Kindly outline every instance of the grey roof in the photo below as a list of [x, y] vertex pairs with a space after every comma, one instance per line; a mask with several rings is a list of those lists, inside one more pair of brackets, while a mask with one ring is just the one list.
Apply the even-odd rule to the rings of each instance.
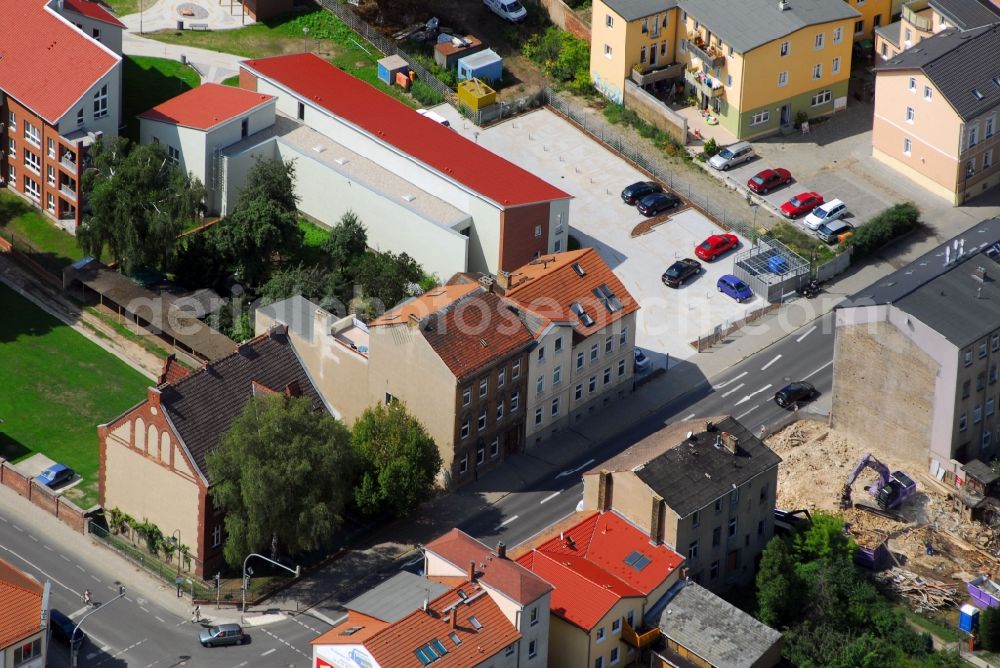
[[610, 9], [627, 21], [632, 21], [655, 14], [660, 13], [677, 6], [677, 0], [606, 0], [605, 3]]
[[950, 269], [953, 263], [945, 264], [946, 258], [951, 260], [957, 256], [957, 250], [961, 247], [966, 254], [974, 254], [982, 251], [995, 252], [990, 249], [1000, 241], [1000, 217], [984, 220], [974, 225], [855, 295], [837, 308], [894, 303]]
[[[895, 302], [894, 306], [932, 328], [961, 349], [988, 333], [1000, 328], [1000, 264], [985, 253], [969, 254], [957, 263], [953, 263], [947, 271]], [[983, 267], [988, 275], [986, 281], [979, 281], [973, 274], [977, 267]]]
[[425, 600], [432, 601], [451, 590], [451, 587], [429, 580], [406, 571], [401, 572], [347, 603], [344, 608], [390, 623], [395, 623], [421, 607]]
[[660, 618], [659, 626], [665, 636], [707, 661], [710, 665], [728, 668], [751, 668], [769, 650], [781, 641], [781, 633], [767, 626], [695, 583], [688, 581], [667, 604]]
[[498, 62], [502, 62], [502, 58], [496, 52], [491, 49], [486, 49], [462, 57], [458, 61], [469, 68], [475, 69]]
[[978, 459], [974, 459], [962, 466], [962, 469], [971, 477], [986, 485], [992, 484], [1000, 478], [993, 470], [990, 466]]
[[[786, 36], [807, 26], [860, 17], [860, 13], [845, 2], [825, 0], [788, 0], [787, 9], [780, 10], [778, 0], [680, 0], [680, 6], [720, 38], [726, 45], [731, 46], [739, 53], [745, 53], [755, 48]], [[851, 40], [851, 34], [843, 35], [844, 40]]]
[[281, 301], [257, 308], [256, 311], [276, 322], [287, 325], [291, 331], [306, 341], [313, 341], [313, 326], [315, 319], [315, 310], [321, 307], [299, 295], [294, 295]]
[[925, 39], [877, 68], [882, 71], [920, 70], [926, 75], [963, 120], [971, 120], [1000, 105], [1000, 85], [993, 80], [1000, 75], [1000, 24], [993, 24], [964, 31], [950, 28]]
[[898, 48], [900, 43], [901, 25], [901, 21], [897, 21], [884, 26], [879, 26], [874, 29], [875, 33]]
[[316, 409], [324, 405], [319, 394], [306, 373], [292, 347], [283, 327], [278, 326], [259, 337], [240, 345], [236, 353], [212, 362], [178, 381], [160, 387], [160, 403], [201, 471], [207, 480], [206, 456], [218, 446], [234, 420], [259, 388], [283, 393], [287, 390], [311, 398]]
[[[693, 430], [691, 438], [682, 441], [634, 469], [636, 475], [663, 499], [674, 512], [683, 517], [710, 504], [733, 489], [733, 485], [739, 486], [765, 471], [778, 466], [781, 458], [736, 420], [729, 416], [715, 422], [715, 431]], [[717, 439], [725, 431], [739, 439], [738, 452], [734, 455], [726, 449], [715, 445]], [[657, 439], [657, 433], [642, 440]], [[642, 450], [642, 441], [635, 447]]]
[[930, 0], [929, 5], [946, 19], [950, 23], [963, 30], [981, 26], [1000, 21], [1000, 11], [988, 2], [982, 2], [978, 0]]

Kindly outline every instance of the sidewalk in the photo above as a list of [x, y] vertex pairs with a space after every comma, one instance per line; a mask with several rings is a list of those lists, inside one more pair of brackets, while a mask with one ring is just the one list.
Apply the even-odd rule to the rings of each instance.
[[246, 58], [230, 54], [203, 49], [164, 43], [126, 32], [123, 37], [123, 52], [127, 55], [157, 57], [180, 61], [181, 55], [185, 56], [190, 64], [198, 71], [202, 78], [202, 83], [209, 82], [221, 83], [226, 78], [237, 75], [239, 71], [239, 63]]

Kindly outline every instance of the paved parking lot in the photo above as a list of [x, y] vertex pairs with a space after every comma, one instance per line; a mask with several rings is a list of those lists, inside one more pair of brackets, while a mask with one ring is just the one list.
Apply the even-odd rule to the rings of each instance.
[[704, 272], [676, 291], [661, 284], [661, 275], [670, 264], [683, 257], [694, 257], [694, 247], [710, 234], [724, 231], [696, 209], [683, 208], [649, 233], [632, 239], [631, 232], [645, 217], [619, 199], [625, 185], [648, 178], [631, 165], [549, 110], [538, 110], [483, 130], [471, 124], [446, 104], [434, 109], [447, 118], [456, 130], [498, 154], [553, 183], [575, 197], [570, 210], [572, 232], [584, 246], [596, 247], [643, 308], [638, 317], [637, 345], [655, 353], [668, 353], [672, 359], [686, 359], [695, 354], [690, 342], [765, 305], [762, 299], [741, 305], [716, 290], [716, 281], [723, 273], [732, 273], [733, 252], [711, 263], [703, 262]]

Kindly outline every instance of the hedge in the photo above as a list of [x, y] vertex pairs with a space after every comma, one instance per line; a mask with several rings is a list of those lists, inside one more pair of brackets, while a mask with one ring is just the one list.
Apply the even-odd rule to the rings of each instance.
[[853, 248], [852, 261], [856, 261], [874, 252], [894, 239], [904, 235], [917, 227], [919, 223], [919, 211], [915, 204], [908, 202], [897, 204], [880, 212], [863, 225], [855, 229], [847, 241], [847, 245]]

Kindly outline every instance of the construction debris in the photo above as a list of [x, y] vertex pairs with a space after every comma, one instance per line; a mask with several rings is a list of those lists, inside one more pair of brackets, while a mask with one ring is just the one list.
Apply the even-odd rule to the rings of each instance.
[[904, 599], [915, 612], [928, 612], [957, 607], [964, 599], [960, 584], [950, 584], [924, 577], [903, 568], [896, 566], [875, 575], [875, 579]]

